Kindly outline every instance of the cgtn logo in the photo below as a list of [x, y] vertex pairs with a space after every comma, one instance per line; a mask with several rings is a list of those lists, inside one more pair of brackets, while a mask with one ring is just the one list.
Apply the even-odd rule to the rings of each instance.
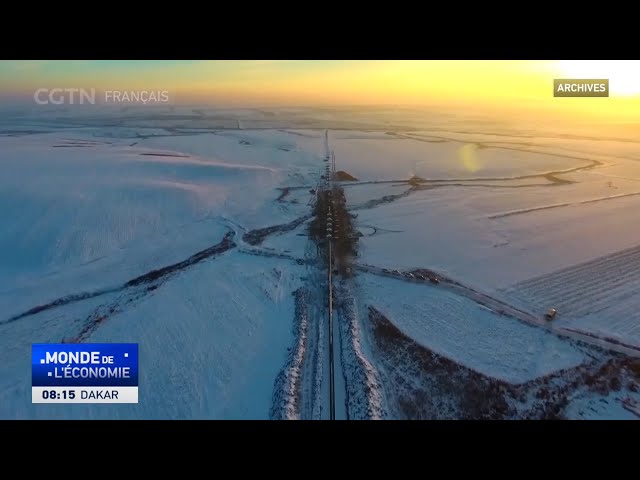
[[138, 344], [32, 344], [32, 403], [138, 403]]

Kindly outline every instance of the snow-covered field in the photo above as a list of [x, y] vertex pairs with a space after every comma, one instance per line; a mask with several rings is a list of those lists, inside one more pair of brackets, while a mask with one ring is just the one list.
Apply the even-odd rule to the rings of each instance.
[[300, 285], [300, 266], [275, 259], [247, 256], [234, 251], [184, 272], [145, 295], [128, 303], [122, 312], [111, 316], [91, 337], [92, 342], [139, 343], [140, 372], [139, 403], [128, 405], [31, 405], [30, 364], [31, 343], [56, 342], [79, 331], [85, 318], [99, 305], [114, 303], [121, 294], [85, 301], [1, 326], [2, 337], [7, 346], [0, 351], [0, 418], [105, 418], [183, 419], [230, 418], [263, 419], [268, 417], [274, 380], [286, 357], [287, 350], [293, 343], [292, 324], [294, 301], [291, 292]]
[[[163, 137], [161, 145], [145, 147], [146, 142], [153, 143], [155, 139], [143, 140], [132, 147], [119, 140], [112, 143], [96, 143], [84, 148], [61, 148], [52, 146], [61, 143], [59, 133], [13, 138], [0, 138], [1, 161], [4, 174], [0, 178], [0, 222], [4, 225], [0, 235], [0, 311], [9, 316], [29, 306], [72, 292], [79, 287], [89, 289], [120, 283], [159, 266], [173, 263], [219, 241], [226, 228], [225, 219], [229, 218], [249, 229], [290, 221], [308, 207], [284, 206], [272, 202], [278, 195], [277, 187], [304, 181], [309, 174], [310, 159], [301, 154], [293, 159], [285, 157], [298, 154], [281, 151], [268, 143], [257, 147], [214, 135]], [[77, 142], [79, 134], [64, 134]]]
[[[613, 394], [607, 395], [595, 395], [587, 396], [573, 400], [568, 407], [566, 412], [569, 419], [582, 420], [638, 420], [638, 415], [625, 408], [618, 395]], [[636, 406], [636, 411], [639, 411]]]
[[588, 331], [629, 344], [640, 345], [640, 312], [637, 295], [640, 285], [640, 271], [638, 262], [640, 258], [640, 247], [635, 247], [519, 283], [507, 290], [506, 294], [515, 300], [519, 299], [524, 305], [541, 311], [552, 304], [561, 313], [557, 325], [576, 330]]
[[[150, 271], [179, 262], [221, 241], [226, 231], [237, 230], [236, 244], [247, 230], [290, 222], [309, 211], [307, 189], [302, 203], [277, 203], [281, 187], [315, 183], [319, 158], [296, 147], [297, 136], [279, 132], [244, 132], [240, 135], [199, 134], [172, 135], [161, 129], [83, 128], [14, 134], [0, 136], [0, 223], [0, 337], [3, 342], [0, 378], [0, 418], [268, 418], [274, 381], [292, 343], [293, 292], [299, 285], [303, 269], [290, 260], [243, 254], [237, 249], [177, 272], [152, 290], [121, 287], [124, 283]], [[31, 405], [28, 360], [31, 342], [56, 342], [79, 336], [85, 341], [139, 342], [141, 365], [139, 405], [91, 406]], [[13, 320], [16, 315], [64, 296], [106, 290], [114, 291]], [[92, 322], [96, 325], [82, 336], [83, 329]], [[106, 321], [99, 320], [104, 312], [110, 312]]]
[[[358, 225], [376, 226], [381, 232], [363, 239], [360, 251], [363, 263], [395, 268], [412, 268], [423, 267], [441, 270], [487, 291], [492, 291], [531, 277], [547, 273], [640, 244], [640, 235], [635, 225], [635, 212], [640, 205], [640, 195], [616, 198], [604, 201], [528, 211], [518, 214], [496, 217], [497, 212], [510, 212], [512, 206], [546, 206], [537, 194], [531, 195], [528, 188], [511, 189], [494, 192], [489, 189], [457, 187], [440, 187], [434, 189], [415, 192], [408, 196], [372, 209], [358, 211]], [[572, 185], [545, 187], [555, 195], [563, 188], [571, 198]], [[557, 196], [550, 203], [557, 205]], [[345, 195], [350, 198], [348, 188]], [[599, 197], [601, 192], [593, 192]]]
[[474, 143], [448, 142], [430, 142], [400, 137], [394, 140], [362, 139], [336, 139], [333, 146], [340, 169], [347, 171], [360, 180], [384, 180], [407, 179], [414, 175], [427, 179], [437, 179], [496, 178], [521, 176], [574, 167], [585, 164], [583, 160], [567, 158], [550, 154], [531, 153], [527, 151], [477, 148]]
[[470, 300], [440, 288], [366, 274], [358, 277], [358, 285], [363, 292], [361, 301], [368, 305], [372, 305], [406, 335], [433, 351], [487, 376], [518, 384], [555, 371], [576, 366], [586, 360], [585, 356], [572, 345], [545, 331], [498, 315]]
[[[519, 296], [509, 297], [516, 284], [604, 256], [609, 256], [640, 244], [635, 213], [640, 206], [640, 170], [637, 155], [640, 145], [631, 138], [616, 141], [593, 138], [559, 138], [552, 133], [528, 138], [462, 133], [451, 136], [456, 141], [442, 140], [445, 132], [434, 132], [440, 142], [430, 143], [399, 138], [362, 149], [362, 161], [349, 149], [347, 163], [353, 165], [349, 173], [364, 172], [367, 177], [392, 180], [408, 179], [413, 173], [427, 180], [441, 178], [438, 182], [426, 182], [406, 196], [391, 201], [371, 202], [373, 195], [385, 196], [404, 187], [393, 183], [356, 185], [345, 189], [349, 204], [358, 209], [357, 223], [365, 237], [360, 242], [360, 262], [393, 269], [432, 268], [478, 289], [518, 303]], [[640, 345], [637, 335], [638, 319], [628, 314], [639, 301], [632, 284], [624, 283], [625, 292], [619, 293], [624, 278], [614, 265], [610, 271], [591, 271], [592, 292], [597, 289], [598, 312], [571, 326]], [[459, 161], [452, 157], [441, 163], [442, 148], [466, 140], [466, 146], [485, 141], [490, 147], [476, 150], [479, 168], [473, 172], [473, 180], [462, 181]], [[539, 315], [557, 301], [562, 307], [563, 290], [555, 289], [554, 297], [537, 296], [523, 305]], [[393, 145], [400, 145], [396, 156], [381, 169], [364, 159], [386, 155]], [[543, 147], [559, 156], [540, 156], [511, 148], [541, 151]], [[414, 162], [421, 162], [425, 156], [433, 160], [422, 163], [427, 172], [406, 168]], [[565, 288], [580, 290], [583, 284], [565, 284]], [[515, 177], [515, 180], [486, 180], [491, 177]], [[593, 310], [587, 304], [578, 314], [585, 315]], [[408, 136], [427, 136], [425, 132], [411, 132]], [[505, 154], [510, 160], [498, 167]], [[374, 208], [361, 208], [368, 200]], [[508, 143], [527, 142], [525, 146]], [[481, 160], [488, 154], [490, 161]]]
[[[620, 252], [640, 246], [637, 215], [640, 205], [640, 148], [632, 129], [551, 128], [442, 114], [422, 116], [403, 110], [391, 111], [230, 110], [168, 107], [164, 110], [67, 113], [0, 118], [0, 418], [267, 418], [275, 381], [293, 343], [294, 297], [290, 294], [300, 286], [307, 268], [294, 262], [309, 254], [304, 222], [291, 230], [271, 232], [258, 246], [245, 245], [241, 237], [249, 230], [286, 224], [310, 213], [309, 199], [323, 169], [324, 128], [328, 128], [337, 167], [359, 179], [354, 183], [344, 182], [348, 205], [354, 209], [355, 226], [361, 233], [357, 262], [392, 269], [428, 268], [538, 315], [552, 304], [558, 308], [558, 325], [640, 346], [640, 312], [634, 263]], [[451, 291], [358, 273], [354, 294], [360, 303], [374, 305], [406, 335], [440, 355], [487, 376], [517, 384], [586, 362], [585, 354], [573, 343], [505, 316], [500, 316]], [[83, 341], [123, 341], [140, 343], [141, 375], [140, 405], [31, 406], [28, 364], [31, 343], [75, 338], [101, 312], [112, 309], [107, 318], [78, 337]], [[174, 264], [220, 242], [230, 229], [237, 247], [172, 274], [153, 290], [121, 288], [126, 282], [155, 269]], [[15, 320], [17, 314], [67, 295], [106, 290], [110, 292]], [[362, 352], [375, 356], [363, 335]]]

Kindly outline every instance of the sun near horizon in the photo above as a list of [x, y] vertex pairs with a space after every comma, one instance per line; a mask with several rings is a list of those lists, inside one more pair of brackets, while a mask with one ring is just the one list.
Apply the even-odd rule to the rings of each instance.
[[[19, 98], [29, 101], [37, 88], [93, 88], [104, 90], [168, 90], [175, 103], [194, 103], [247, 106], [258, 105], [384, 105], [445, 106], [484, 109], [488, 111], [534, 108], [539, 112], [580, 117], [588, 115], [621, 120], [635, 118], [640, 109], [640, 61], [574, 60], [551, 61], [507, 60], [388, 60], [375, 61], [317, 60], [134, 61], [57, 61], [0, 61], [0, 98]], [[554, 98], [552, 92], [553, 78], [608, 78], [610, 82], [610, 98]]]

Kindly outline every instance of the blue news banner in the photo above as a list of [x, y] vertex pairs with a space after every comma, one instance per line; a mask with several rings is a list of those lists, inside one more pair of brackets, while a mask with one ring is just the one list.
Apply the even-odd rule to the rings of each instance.
[[109, 343], [105, 344], [32, 344], [32, 403], [138, 403], [138, 344], [122, 344]]

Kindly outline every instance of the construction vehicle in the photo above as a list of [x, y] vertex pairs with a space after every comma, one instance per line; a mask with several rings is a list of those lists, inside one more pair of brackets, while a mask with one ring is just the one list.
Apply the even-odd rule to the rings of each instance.
[[545, 317], [549, 321], [554, 319], [557, 313], [556, 309], [555, 308], [551, 308], [546, 312]]

